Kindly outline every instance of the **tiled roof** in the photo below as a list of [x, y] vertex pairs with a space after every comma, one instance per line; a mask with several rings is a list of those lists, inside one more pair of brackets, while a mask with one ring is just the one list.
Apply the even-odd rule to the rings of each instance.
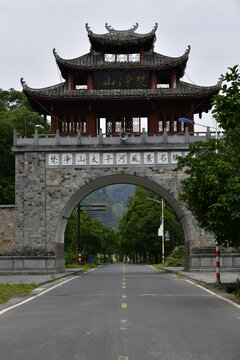
[[102, 61], [99, 53], [91, 52], [80, 57], [73, 59], [64, 59], [60, 57], [57, 53], [55, 49], [53, 51], [56, 61], [61, 71], [64, 78], [66, 79], [67, 75], [67, 70], [78, 71], [85, 71], [114, 70], [118, 69], [125, 70], [131, 69], [140, 70], [146, 69], [147, 70], [162, 70], [167, 69], [178, 68], [178, 74], [177, 74], [179, 78], [183, 76], [190, 50], [190, 45], [182, 56], [178, 57], [171, 57], [162, 55], [155, 52], [149, 53], [144, 53], [144, 60], [137, 62], [112, 62]]
[[86, 28], [88, 33], [89, 39], [93, 49], [104, 47], [109, 47], [138, 46], [144, 46], [150, 49], [152, 48], [156, 37], [155, 33], [158, 27], [157, 22], [152, 31], [146, 34], [140, 34], [135, 32], [138, 27], [138, 23], [129, 30], [116, 30], [106, 24], [105, 26], [109, 33], [101, 34], [96, 34], [91, 31], [90, 27], [86, 23]]
[[209, 95], [213, 95], [219, 91], [220, 83], [214, 86], [203, 87], [180, 81], [177, 82], [176, 88], [172, 89], [132, 89], [86, 90], [69, 90], [67, 82], [65, 82], [49, 87], [38, 89], [34, 89], [27, 86], [25, 82], [21, 79], [25, 96], [45, 100], [74, 100], [78, 101], [91, 100], [125, 100], [160, 99], [190, 98], [204, 97]]

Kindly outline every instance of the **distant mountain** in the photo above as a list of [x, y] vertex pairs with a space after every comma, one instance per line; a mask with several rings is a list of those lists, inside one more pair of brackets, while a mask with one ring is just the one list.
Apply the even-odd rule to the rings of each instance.
[[82, 202], [82, 204], [91, 205], [89, 204], [97, 203], [106, 204], [106, 212], [92, 212], [93, 217], [98, 219], [102, 221], [105, 226], [110, 227], [117, 229], [119, 220], [122, 216], [122, 215], [127, 209], [125, 205], [124, 205], [127, 200], [129, 196], [133, 195], [135, 190], [135, 185], [125, 184], [116, 184], [103, 187], [95, 191], [86, 197]]

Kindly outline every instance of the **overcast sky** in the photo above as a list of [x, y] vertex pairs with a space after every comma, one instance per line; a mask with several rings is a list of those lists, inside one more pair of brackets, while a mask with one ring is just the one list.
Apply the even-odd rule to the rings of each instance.
[[60, 77], [52, 51], [55, 47], [60, 57], [70, 59], [83, 55], [89, 51], [90, 47], [85, 26], [86, 21], [94, 33], [106, 33], [105, 24], [106, 22], [114, 28], [120, 30], [130, 29], [137, 21], [139, 24], [138, 33], [146, 33], [152, 30], [154, 24], [158, 22], [157, 39], [155, 46], [155, 51], [161, 54], [174, 57], [182, 55], [190, 44], [191, 50], [184, 80], [204, 86], [213, 85], [217, 83], [220, 76], [226, 72], [227, 68], [240, 63], [240, 0], [78, 0], [0, 0], [0, 35], [1, 39], [0, 70], [0, 88], [5, 89], [14, 88], [21, 91], [20, 77], [23, 77], [29, 87], [40, 88], [60, 83]]

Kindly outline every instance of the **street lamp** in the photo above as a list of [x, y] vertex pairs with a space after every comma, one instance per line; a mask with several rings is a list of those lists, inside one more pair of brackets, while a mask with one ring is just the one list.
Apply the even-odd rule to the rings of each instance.
[[[216, 240], [216, 284], [221, 284], [220, 277], [220, 247]], [[216, 126], [215, 128], [208, 126], [200, 124], [195, 123], [194, 120], [192, 120], [185, 118], [180, 118], [177, 120], [184, 122], [198, 125], [204, 127], [208, 129], [209, 128], [213, 128], [215, 131], [215, 137], [216, 141], [218, 139], [217, 130], [217, 123], [216, 121]], [[217, 150], [216, 148], [216, 152], [217, 154]]]
[[158, 234], [158, 236], [162, 236], [162, 263], [164, 266], [164, 210], [165, 204], [163, 200], [163, 198], [161, 201], [148, 197], [146, 198], [149, 200], [154, 201], [162, 205], [162, 216], [160, 217], [161, 223]]
[[215, 127], [214, 127], [201, 124], [197, 123], [193, 120], [192, 120], [185, 118], [179, 118], [178, 120], [182, 122], [193, 124], [204, 127], [204, 128], [208, 129], [212, 128], [210, 129], [214, 129], [215, 133], [216, 139], [218, 138], [217, 135], [217, 122]]

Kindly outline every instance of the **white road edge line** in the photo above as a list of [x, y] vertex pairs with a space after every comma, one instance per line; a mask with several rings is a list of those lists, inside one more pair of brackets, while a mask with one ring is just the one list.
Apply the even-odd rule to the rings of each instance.
[[[49, 288], [45, 290], [38, 294], [31, 297], [16, 304], [4, 309], [0, 311], [0, 315], [1, 315], [13, 309], [18, 307], [35, 299], [60, 286], [66, 284], [66, 283], [78, 278], [75, 276], [64, 281]], [[95, 268], [83, 273], [83, 275], [88, 273], [96, 269], [97, 268]]]
[[[182, 278], [182, 280], [183, 280], [189, 283], [198, 287], [214, 296], [215, 296], [220, 299], [221, 299], [226, 302], [232, 305], [238, 309], [240, 310], [240, 305], [235, 303], [235, 302], [232, 301], [223, 297], [223, 296], [217, 294], [208, 289], [206, 289], [206, 288], [187, 279]], [[154, 269], [160, 271], [154, 267], [155, 266], [149, 265], [147, 265]], [[174, 275], [176, 274], [170, 273], [168, 273]], [[178, 276], [177, 278], [179, 278]]]
[[232, 305], [240, 310], [240, 305], [230, 300], [223, 297], [224, 296], [219, 295], [208, 289], [207, 289], [204, 287], [189, 280], [185, 279], [182, 279], [185, 281], [196, 286], [216, 297]]

